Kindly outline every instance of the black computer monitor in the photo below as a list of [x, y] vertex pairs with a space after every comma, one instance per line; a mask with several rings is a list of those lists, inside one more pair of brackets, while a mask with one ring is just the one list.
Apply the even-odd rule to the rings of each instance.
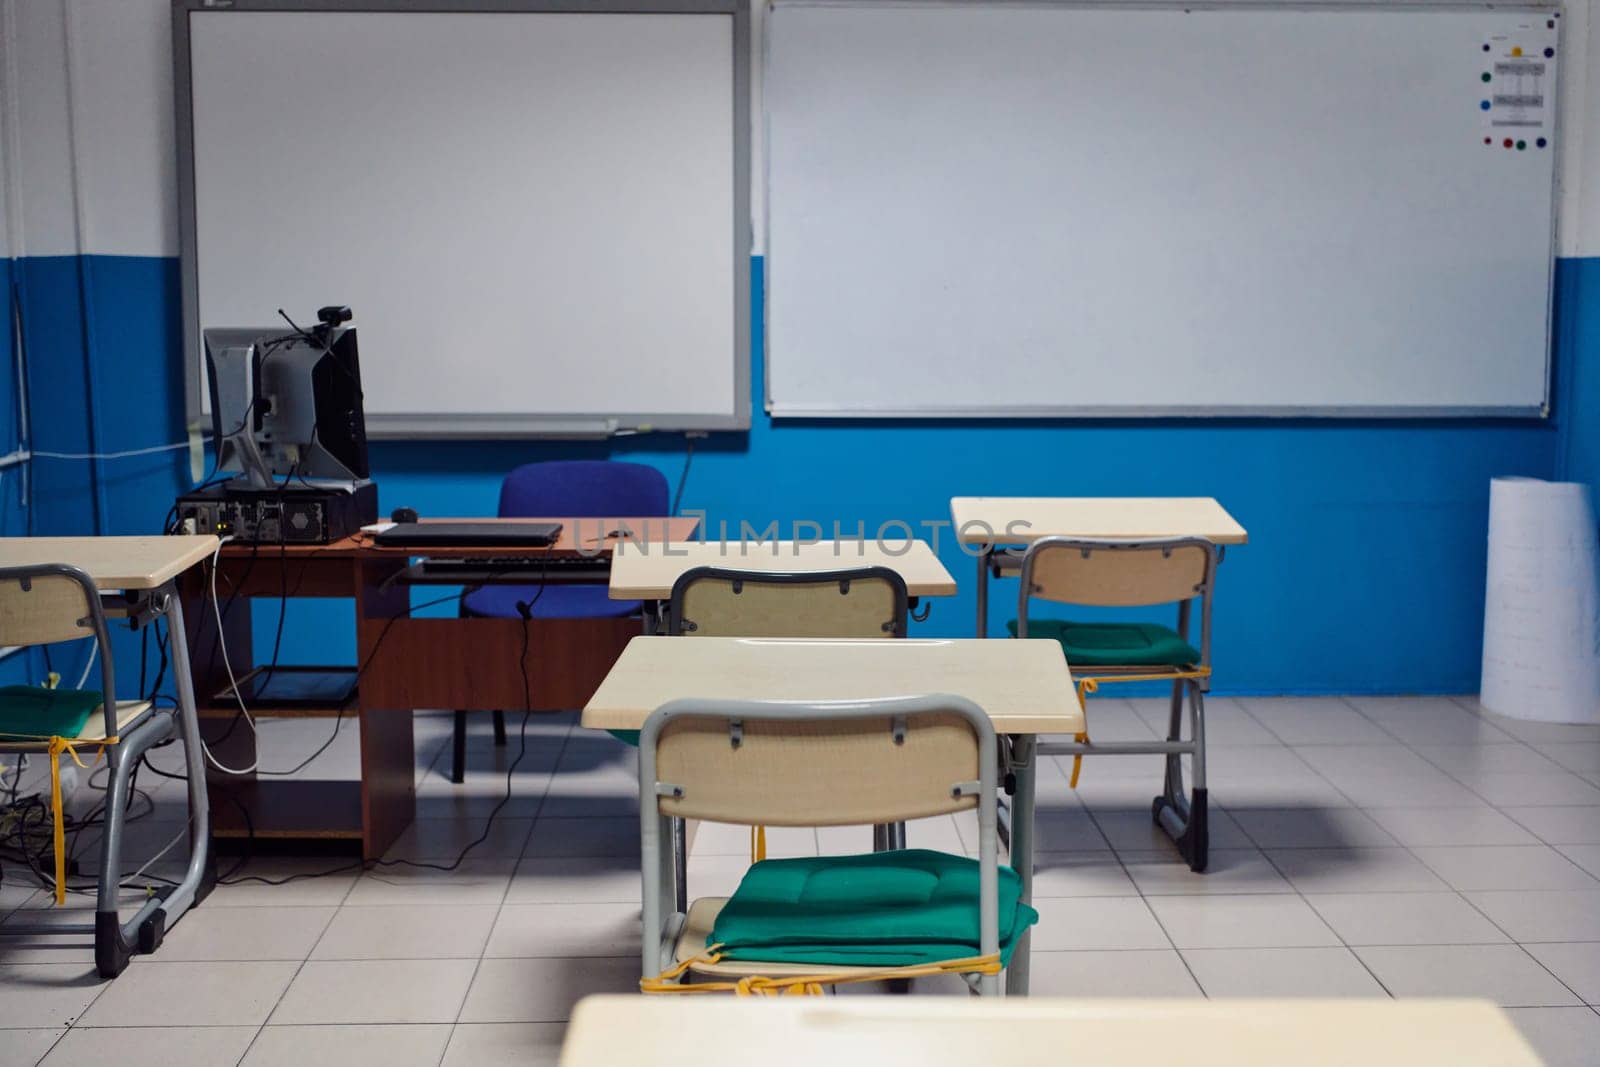
[[267, 488], [277, 478], [318, 479], [346, 482], [366, 479], [370, 475], [356, 331], [354, 326], [325, 322], [307, 331], [229, 328], [204, 330], [213, 424], [219, 471], [238, 471], [252, 487]]

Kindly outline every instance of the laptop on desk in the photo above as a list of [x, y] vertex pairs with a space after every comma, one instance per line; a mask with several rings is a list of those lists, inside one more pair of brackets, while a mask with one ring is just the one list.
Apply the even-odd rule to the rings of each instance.
[[411, 548], [488, 547], [524, 548], [529, 547], [547, 547], [555, 543], [562, 529], [562, 524], [554, 522], [496, 522], [446, 521], [421, 523], [399, 523], [374, 536], [374, 543], [382, 547]]

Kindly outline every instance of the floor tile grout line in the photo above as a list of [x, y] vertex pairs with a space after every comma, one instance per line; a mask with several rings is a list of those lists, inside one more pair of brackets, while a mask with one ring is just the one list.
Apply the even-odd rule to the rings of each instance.
[[[515, 862], [497, 903], [495, 916], [484, 939], [451, 1024], [451, 1032], [441, 1053], [440, 1062], [447, 1053], [455, 1028], [460, 1022], [473, 988], [477, 981], [490, 943], [504, 913], [505, 905], [523, 858], [520, 854]], [[537, 826], [555, 776], [570, 745], [575, 725], [569, 723], [567, 729], [561, 736], [561, 744], [556, 754], [552, 772], [545, 777], [544, 789], [535, 808], [528, 836], [521, 851], [525, 854]], [[525, 735], [527, 720], [525, 716], [522, 726]], [[530, 709], [526, 714], [534, 714]]]
[[[1569, 983], [1554, 971], [1535, 955], [1524, 944], [1517, 942], [1517, 947], [1540, 968], [1550, 975], [1553, 979], [1574, 996], [1580, 1004], [1588, 1006], [1587, 1000]], [[1546, 1007], [1560, 1007], [1569, 1005], [1538, 1005]]]
[[[1400, 739], [1400, 743], [1411, 752], [1471, 792], [1491, 808], [1503, 815], [1499, 805], [1474, 788], [1471, 782], [1431, 759], [1416, 744]], [[1553, 760], [1524, 740], [1514, 737], [1505, 747], [1519, 746], [1535, 753], [1548, 761], [1555, 772], [1585, 779]], [[1430, 747], [1449, 747], [1448, 744]], [[1469, 745], [1463, 747], [1482, 747]], [[1503, 743], [1496, 743], [1497, 748]], [[1534, 773], [1547, 773], [1542, 771]]]
[[[1438, 877], [1445, 885], [1449, 887], [1449, 891], [1453, 893], [1470, 907], [1503, 934], [1510, 938], [1510, 943], [1515, 945], [1520, 951], [1554, 979], [1564, 988], [1575, 996], [1581, 1003], [1584, 999], [1564, 981], [1533, 955], [1523, 943], [1511, 936], [1510, 932], [1503, 928], [1479, 908], [1465, 895], [1465, 891], [1457, 888], [1436, 869], [1432, 865], [1428, 864], [1425, 858], [1416, 854], [1411, 846], [1401, 845], [1416, 861], [1420, 863], [1436, 877]], [[1429, 759], [1425, 753], [1418, 751], [1417, 745], [1384, 728], [1382, 723], [1378, 722], [1370, 716], [1368, 716], [1357, 706], [1351, 703], [1350, 699], [1340, 696], [1340, 701], [1350, 707], [1380, 729], [1394, 737], [1396, 741], [1401, 747], [1422, 759], [1429, 765], [1435, 768], [1452, 780], [1457, 782], [1465, 787], [1485, 803], [1488, 807], [1504, 817], [1511, 818], [1501, 811], [1499, 806], [1473, 788], [1469, 783], [1464, 781], [1456, 775], [1451, 773], [1450, 770], [1440, 765], [1433, 760]], [[1372, 973], [1371, 968], [1363, 957], [1353, 947], [1346, 945], [1349, 949], [1370, 973]], [[1515, 738], [1513, 743], [1522, 745], [1531, 750], [1536, 751], [1529, 745], [1520, 738]], [[1563, 858], [1573, 865], [1577, 869], [1581, 871], [1583, 869], [1573, 862], [1562, 853]], [[1374, 979], [1378, 981], [1380, 985], [1384, 985], [1375, 973], [1373, 974]], [[1453, 700], [1450, 702], [1458, 707], [1462, 706]], [[1555, 767], [1560, 767], [1552, 759], [1551, 764]], [[1335, 930], [1336, 936], [1340, 937], [1341, 943], [1344, 940], [1342, 935], [1338, 935]], [[1453, 807], [1448, 807], [1443, 810], [1457, 810]], [[1315, 910], [1314, 906], [1307, 900], [1307, 904]], [[1470, 947], [1468, 946], [1443, 946], [1446, 947]], [[1553, 848], [1547, 844], [1542, 847]], [[1534, 847], [1532, 846], [1520, 846], [1523, 847]], [[1383, 987], [1388, 991], [1387, 986]], [[1519, 847], [1517, 846], [1507, 846], [1510, 847]], [[1392, 991], [1389, 995], [1393, 996]], [[1544, 753], [1538, 753], [1542, 756]]]
[[[1354, 958], [1385, 994], [1393, 999], [1394, 993], [1353, 946], [1349, 944], [1344, 935], [1330, 922], [1282, 867], [1275, 862], [1269, 852], [1258, 845], [1258, 849], [1268, 864], [1289, 886], [1291, 891], [1331, 934], [1348, 955]], [[1256, 839], [1243, 824], [1238, 824], [1241, 831], [1255, 844]]]
[[[1211, 994], [1200, 981], [1188, 959], [1177, 945], [1171, 933], [1161, 921], [1143, 889], [1133, 877], [1120, 853], [1113, 847], [1112, 853], [1124, 875], [1133, 886], [1135, 893], [1179, 960], [1187, 973], [1204, 999], [1211, 999]], [[1110, 844], [1110, 838], [1100, 824], [1093, 811], [1086, 808], [1088, 816], [1101, 836]]]

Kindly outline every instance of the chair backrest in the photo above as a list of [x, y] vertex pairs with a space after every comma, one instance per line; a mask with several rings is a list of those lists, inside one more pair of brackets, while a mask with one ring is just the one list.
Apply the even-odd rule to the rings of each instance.
[[894, 822], [977, 807], [978, 834], [980, 954], [998, 952], [998, 901], [997, 744], [992, 724], [982, 709], [962, 697], [937, 694], [878, 700], [829, 702], [762, 702], [683, 699], [660, 706], [646, 720], [640, 737], [641, 871], [643, 886], [642, 976], [651, 977], [668, 964], [683, 916], [670, 905], [674, 895], [669, 823], [673, 815], [747, 825], [832, 825]]
[[682, 573], [674, 583], [670, 601], [669, 633], [699, 636], [873, 638], [906, 636], [907, 596], [904, 580], [893, 569], [875, 566], [824, 572], [767, 573], [701, 566]]
[[1039, 539], [1029, 546], [1023, 557], [1018, 608], [1018, 636], [1026, 637], [1031, 598], [1089, 606], [1130, 607], [1178, 603], [1178, 632], [1187, 640], [1191, 601], [1200, 600], [1200, 663], [1209, 665], [1211, 597], [1219, 554], [1216, 544], [1205, 538], [1189, 537], [1137, 541], [1052, 537]]
[[671, 504], [666, 476], [651, 466], [630, 462], [581, 460], [539, 462], [518, 467], [507, 475], [502, 484], [499, 505], [500, 517], [542, 517], [617, 518], [667, 515]]
[[98, 593], [91, 578], [84, 571], [66, 564], [48, 564], [0, 569], [0, 646], [27, 646], [49, 644], [91, 638], [97, 641], [108, 738], [116, 733], [114, 674], [105, 620]]
[[988, 716], [969, 700], [943, 695], [873, 701], [808, 703], [679, 700], [663, 706], [650, 716], [641, 735], [641, 796], [656, 799], [660, 815], [751, 825], [808, 826], [882, 824], [978, 808], [985, 781], [992, 795], [995, 772], [995, 737]]
[[1129, 607], [1181, 602], [1205, 595], [1211, 586], [1216, 560], [1216, 546], [1206, 539], [1188, 538], [1142, 541], [1105, 541], [1060, 537], [1037, 540], [1026, 552], [1023, 563], [1023, 596], [1081, 605]]

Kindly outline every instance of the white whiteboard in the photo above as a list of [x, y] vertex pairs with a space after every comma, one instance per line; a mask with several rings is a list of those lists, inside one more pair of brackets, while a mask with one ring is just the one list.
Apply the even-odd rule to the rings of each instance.
[[359, 330], [368, 427], [381, 435], [484, 435], [593, 432], [632, 428], [733, 428], [748, 425], [748, 194], [747, 13], [731, 0], [688, 0], [677, 13], [536, 10], [485, 12], [248, 10], [248, 0], [224, 9], [187, 11], [189, 94], [180, 53], [180, 99], [191, 104], [190, 155], [185, 270], [191, 413], [199, 412], [200, 328], [272, 324], [278, 307], [308, 319], [321, 304], [349, 304]]
[[764, 91], [767, 131], [767, 405], [775, 415], [1544, 414], [1547, 397], [1548, 312], [1553, 256], [1554, 119], [1556, 15], [1542, 11], [1330, 9], [1121, 9], [1068, 5], [779, 3], [767, 18]]

